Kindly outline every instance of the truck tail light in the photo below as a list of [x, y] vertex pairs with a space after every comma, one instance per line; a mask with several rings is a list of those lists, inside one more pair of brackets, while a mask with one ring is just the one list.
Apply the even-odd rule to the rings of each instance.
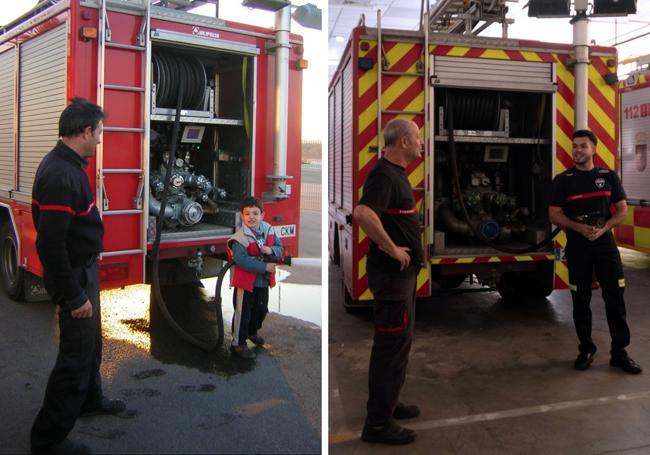
[[126, 279], [128, 276], [128, 263], [112, 263], [108, 264], [100, 264], [100, 279], [103, 281], [113, 281]]
[[97, 28], [88, 26], [84, 26], [80, 28], [80, 36], [83, 41], [88, 41], [92, 39], [96, 39], [97, 37]]

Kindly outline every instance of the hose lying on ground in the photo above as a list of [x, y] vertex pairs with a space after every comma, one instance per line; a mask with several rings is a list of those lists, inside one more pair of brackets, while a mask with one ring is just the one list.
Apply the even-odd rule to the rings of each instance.
[[179, 80], [178, 98], [172, 134], [171, 148], [169, 154], [164, 182], [165, 186], [160, 203], [160, 211], [157, 217], [156, 232], [152, 253], [153, 270], [152, 275], [152, 284], [156, 301], [165, 319], [180, 337], [191, 344], [206, 351], [210, 351], [219, 347], [223, 344], [224, 334], [223, 319], [220, 294], [222, 281], [226, 271], [232, 264], [228, 263], [221, 271], [215, 291], [215, 300], [218, 336], [214, 342], [208, 343], [197, 338], [181, 327], [170, 313], [163, 297], [160, 285], [159, 265], [160, 259], [160, 244], [165, 210], [172, 171], [176, 152], [176, 148], [180, 125], [180, 114], [183, 97], [184, 77]]

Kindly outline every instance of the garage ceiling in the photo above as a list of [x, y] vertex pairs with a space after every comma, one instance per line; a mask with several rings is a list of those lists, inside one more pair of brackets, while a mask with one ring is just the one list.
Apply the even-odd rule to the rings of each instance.
[[365, 21], [368, 26], [375, 27], [377, 22], [377, 10], [381, 10], [382, 17], [381, 21], [383, 28], [414, 30], [419, 29], [420, 11], [422, 0], [329, 0], [328, 25], [328, 44], [329, 48], [328, 55], [329, 78], [333, 75], [341, 55], [345, 48], [351, 31], [359, 22], [361, 15], [365, 15]]
[[[365, 15], [365, 21], [368, 26], [375, 27], [377, 20], [377, 10], [381, 10], [382, 28], [413, 30], [419, 29], [419, 22], [422, 0], [329, 0], [328, 23], [328, 73], [330, 79], [335, 71], [352, 29], [359, 23], [361, 15]], [[650, 53], [650, 0], [637, 0], [637, 14], [628, 17], [614, 18], [595, 17], [590, 20], [591, 37], [599, 44], [611, 46], [631, 38], [636, 38], [629, 42], [617, 46], [621, 60], [630, 56]], [[527, 17], [527, 0], [508, 0], [510, 10], [507, 17], [515, 19], [515, 24], [509, 28], [511, 37], [548, 41], [548, 31], [553, 29], [553, 41], [570, 43], [572, 34], [568, 19], [536, 19]], [[500, 26], [494, 25], [481, 34], [487, 36], [500, 36]], [[435, 6], [437, 0], [431, 0], [431, 9]]]

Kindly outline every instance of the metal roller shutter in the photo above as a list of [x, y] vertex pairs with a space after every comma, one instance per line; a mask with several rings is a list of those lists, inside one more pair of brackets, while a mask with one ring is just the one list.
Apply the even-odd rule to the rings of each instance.
[[353, 94], [352, 87], [352, 68], [351, 61], [348, 62], [343, 71], [342, 79], [343, 83], [342, 88], [342, 105], [343, 109], [342, 116], [342, 128], [343, 132], [342, 143], [342, 207], [352, 213], [352, 201], [353, 197], [352, 178], [353, 156], [353, 147], [352, 128], [353, 130], [352, 103]]
[[555, 91], [555, 75], [552, 63], [503, 60], [480, 58], [452, 57], [444, 56], [434, 56], [432, 66], [432, 78], [435, 85], [454, 87], [473, 87], [483, 89], [497, 89], [539, 91]]
[[342, 203], [341, 198], [341, 190], [340, 186], [341, 176], [341, 154], [342, 136], [341, 123], [342, 119], [341, 90], [341, 79], [339, 79], [334, 87], [334, 110], [335, 112], [333, 121], [334, 133], [334, 159], [333, 176], [335, 188], [334, 189], [334, 202], [337, 207], [341, 207]]
[[329, 116], [328, 121], [328, 202], [334, 202], [334, 193], [335, 189], [334, 174], [334, 157], [335, 153], [334, 148], [334, 117], [335, 113], [334, 104], [334, 96], [333, 92], [329, 94], [329, 108], [328, 112]]
[[15, 171], [14, 160], [14, 139], [13, 134], [15, 117], [14, 113], [15, 95], [15, 75], [16, 51], [15, 48], [0, 54], [0, 189], [10, 190], [14, 190], [14, 175]]
[[19, 152], [19, 192], [31, 194], [35, 172], [43, 156], [52, 149], [58, 137], [58, 122], [60, 114], [66, 104], [67, 26], [64, 24], [23, 44], [20, 50], [20, 77]]

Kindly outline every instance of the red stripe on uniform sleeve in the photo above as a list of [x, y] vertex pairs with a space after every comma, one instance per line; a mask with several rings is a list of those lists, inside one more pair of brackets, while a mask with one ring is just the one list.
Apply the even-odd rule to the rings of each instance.
[[32, 200], [32, 204], [36, 205], [38, 207], [40, 211], [60, 211], [69, 213], [74, 216], [75, 212], [71, 207], [70, 207], [62, 205], [56, 205], [40, 204], [37, 200], [33, 199]]
[[90, 203], [89, 207], [85, 210], [79, 213], [77, 216], [87, 216], [90, 212], [94, 206], [94, 201]]

